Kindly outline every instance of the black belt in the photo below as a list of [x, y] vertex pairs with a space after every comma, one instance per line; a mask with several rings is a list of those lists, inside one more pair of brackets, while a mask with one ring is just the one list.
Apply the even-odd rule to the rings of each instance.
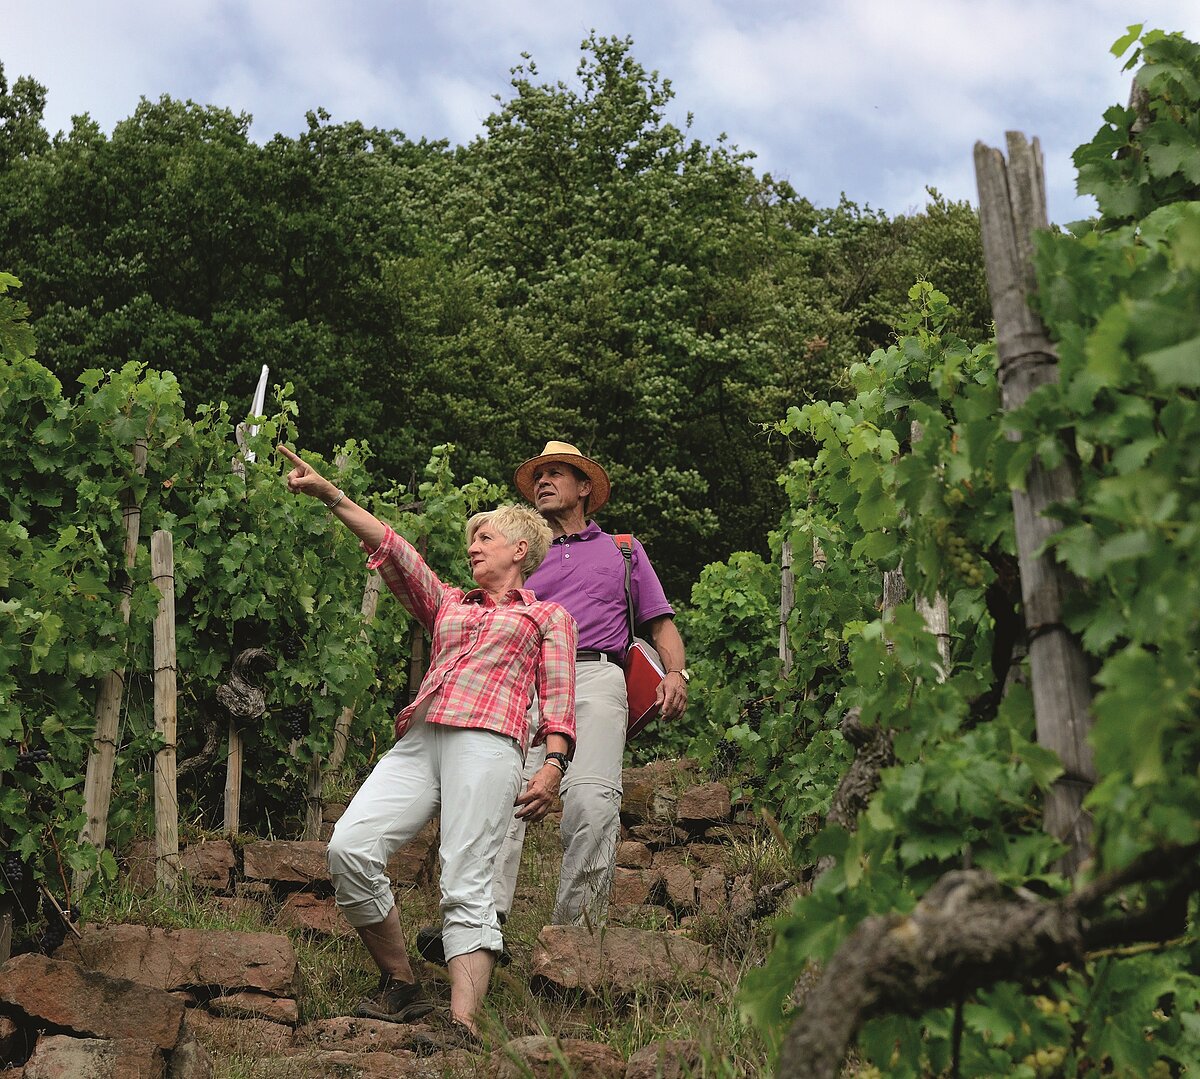
[[581, 649], [576, 651], [576, 660], [583, 662], [617, 662], [617, 658], [615, 654], [596, 650], [585, 650]]

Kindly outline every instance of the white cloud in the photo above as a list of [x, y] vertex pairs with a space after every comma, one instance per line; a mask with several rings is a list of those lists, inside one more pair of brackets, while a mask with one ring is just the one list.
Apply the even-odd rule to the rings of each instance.
[[410, 136], [469, 141], [500, 94], [509, 96], [509, 70], [529, 51], [543, 80], [572, 80], [587, 32], [633, 37], [636, 60], [671, 80], [676, 93], [671, 119], [695, 114], [694, 135], [711, 142], [722, 131], [757, 156], [756, 167], [787, 178], [816, 202], [833, 203], [842, 189], [857, 200], [902, 213], [932, 184], [956, 198], [975, 198], [970, 150], [976, 138], [998, 146], [1009, 127], [1043, 137], [1052, 215], [1076, 217], [1070, 152], [1098, 128], [1105, 106], [1125, 99], [1129, 80], [1107, 48], [1133, 18], [1200, 37], [1200, 6], [1193, 0], [1143, 0], [1136, 12], [1120, 0], [732, 0], [506, 0], [345, 0], [337, 6], [315, 0], [130, 0], [104, 6], [82, 0], [9, 0], [0, 30], [0, 56], [9, 79], [29, 73], [49, 88], [48, 127], [68, 129], [71, 114], [87, 111], [106, 129], [133, 111], [140, 95], [155, 99], [164, 94], [253, 113], [255, 138], [302, 131], [305, 111], [323, 105], [338, 119], [402, 129]]

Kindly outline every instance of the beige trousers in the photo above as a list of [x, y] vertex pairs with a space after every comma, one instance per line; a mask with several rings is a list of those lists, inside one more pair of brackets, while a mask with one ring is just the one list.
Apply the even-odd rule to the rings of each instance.
[[[623, 670], [615, 664], [602, 661], [586, 661], [576, 664], [576, 715], [577, 737], [575, 753], [561, 787], [563, 811], [560, 833], [563, 859], [551, 924], [602, 924], [607, 914], [620, 827], [621, 773], [627, 723], [627, 703]], [[508, 914], [516, 888], [526, 823], [513, 815], [496, 862], [492, 890], [498, 912]], [[525, 764], [522, 788], [544, 762], [544, 746], [531, 750]]]

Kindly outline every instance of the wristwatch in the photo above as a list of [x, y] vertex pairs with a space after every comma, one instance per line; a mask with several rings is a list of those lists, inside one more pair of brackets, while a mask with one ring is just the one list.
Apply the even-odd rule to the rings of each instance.
[[680, 674], [686, 684], [690, 682], [690, 672], [685, 668], [681, 669], [676, 669], [668, 670], [667, 673], [676, 673]]
[[555, 751], [546, 753], [546, 762], [555, 761], [564, 776], [569, 766], [569, 759], [566, 753]]

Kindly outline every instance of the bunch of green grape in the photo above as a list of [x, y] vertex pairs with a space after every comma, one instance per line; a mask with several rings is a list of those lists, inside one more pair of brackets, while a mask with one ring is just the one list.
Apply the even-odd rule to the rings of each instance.
[[1058, 1073], [1066, 1058], [1067, 1049], [1062, 1046], [1054, 1046], [1039, 1049], [1023, 1058], [1022, 1063], [1031, 1068], [1039, 1079], [1048, 1079]]
[[[982, 588], [985, 582], [983, 562], [959, 530], [952, 529], [952, 517], [939, 517], [934, 521], [933, 530], [938, 547], [943, 552], [946, 565], [963, 583], [972, 588]], [[948, 489], [944, 497], [945, 504], [952, 510], [964, 505], [965, 497], [963, 490], [956, 486]]]

